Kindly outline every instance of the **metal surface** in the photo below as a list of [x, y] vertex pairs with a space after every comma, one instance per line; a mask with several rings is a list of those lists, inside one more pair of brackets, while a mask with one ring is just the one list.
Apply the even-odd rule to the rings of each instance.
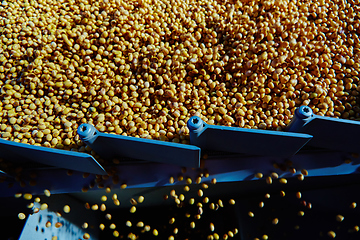
[[50, 166], [61, 168], [93, 173], [98, 174], [106, 174], [106, 171], [104, 169], [91, 155], [83, 153], [63, 150], [38, 146], [37, 146], [0, 139], [0, 158], [7, 161], [14, 163], [25, 164], [31, 162], [39, 163]]
[[192, 167], [196, 168], [200, 166], [200, 149], [195, 146], [149, 139], [144, 139], [126, 136], [102, 133], [97, 131], [94, 126], [87, 124], [83, 124], [79, 126], [78, 131], [77, 131], [81, 139], [95, 151], [99, 155], [104, 159], [112, 159], [118, 157], [123, 157], [154, 162], [158, 162], [171, 164], [188, 167]]
[[360, 152], [360, 139], [357, 137], [360, 133], [360, 122], [351, 120], [333, 118], [329, 117], [320, 116], [313, 114], [311, 108], [306, 106], [301, 106], [300, 108], [296, 109], [294, 117], [291, 122], [287, 128], [287, 131], [292, 132], [304, 133], [312, 135], [313, 137], [306, 146], [310, 146], [335, 150], [351, 152]]
[[297, 153], [312, 137], [311, 135], [294, 133], [254, 129], [249, 129], [212, 125], [206, 124], [201, 118], [194, 116], [188, 120], [187, 125], [190, 131], [190, 143], [199, 147], [203, 150], [223, 151], [225, 152], [242, 153], [250, 155], [274, 156], [281, 157], [289, 157]]
[[[207, 178], [203, 177], [202, 181], [209, 182], [212, 178], [216, 178], [218, 182], [228, 182], [257, 181], [254, 175], [258, 172], [268, 175], [274, 171], [278, 173], [280, 177], [295, 178], [301, 169], [307, 169], [309, 177], [326, 176], [334, 176], [352, 174], [359, 174], [360, 160], [347, 153], [332, 151], [309, 151], [307, 152], [301, 152], [288, 159], [274, 157], [246, 156], [236, 154], [228, 155], [210, 155], [203, 163], [203, 168], [208, 170], [211, 177]], [[65, 170], [53, 169], [43, 169], [24, 171], [23, 175], [28, 175], [34, 172], [37, 176], [35, 186], [21, 187], [19, 183], [10, 179], [0, 184], [0, 191], [3, 196], [12, 196], [18, 192], [30, 192], [34, 194], [43, 194], [43, 189], [48, 189], [54, 193], [69, 193], [80, 192], [83, 187], [89, 188], [89, 191], [98, 190], [100, 186], [104, 187], [108, 186], [114, 189], [119, 189], [122, 183], [126, 183], [129, 188], [146, 188], [170, 186], [169, 179], [172, 175], [175, 179], [182, 171], [181, 167], [171, 164], [167, 164], [145, 162], [136, 164], [112, 165], [111, 177], [99, 180], [96, 176], [92, 174], [84, 179], [83, 173], [74, 171], [71, 177], [67, 175]], [[188, 169], [184, 177], [191, 177], [193, 180], [197, 178], [200, 172], [198, 169]], [[299, 171], [294, 174], [290, 173], [287, 168], [288, 161], [291, 161], [293, 167]], [[274, 168], [274, 162], [282, 168], [287, 167], [284, 170]], [[7, 185], [12, 182], [15, 182], [10, 189]], [[175, 183], [181, 185], [186, 184], [185, 181]], [[344, 163], [345, 160], [351, 161], [351, 163]]]
[[[91, 239], [97, 240], [99, 232], [98, 227], [99, 214], [86, 210], [82, 204], [73, 198], [66, 195], [53, 195], [49, 198], [42, 198], [48, 204], [49, 208], [29, 215], [27, 219], [19, 240], [34, 240], [45, 239], [52, 240], [55, 235], [58, 240], [79, 239], [83, 239], [83, 234], [88, 233], [91, 237]], [[71, 206], [71, 211], [65, 214], [62, 210], [64, 205], [68, 205]], [[84, 222], [88, 222], [89, 228], [83, 230], [82, 226]], [[35, 202], [33, 209], [40, 208], [41, 204]], [[61, 216], [57, 215], [57, 211], [61, 213]], [[55, 225], [60, 222], [61, 227]], [[51, 224], [50, 226], [46, 226], [47, 222]]]

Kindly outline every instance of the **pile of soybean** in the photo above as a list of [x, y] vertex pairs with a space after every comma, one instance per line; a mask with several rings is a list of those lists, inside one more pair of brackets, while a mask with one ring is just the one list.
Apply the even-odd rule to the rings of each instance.
[[0, 5], [0, 129], [1, 137], [13, 141], [77, 151], [87, 151], [75, 132], [81, 123], [92, 123], [99, 131], [138, 137], [185, 143], [189, 142], [186, 122], [193, 115], [200, 116], [206, 123], [247, 128], [282, 130], [290, 121], [296, 108], [302, 105], [310, 106], [315, 114], [356, 120], [360, 118], [359, 95], [359, 70], [360, 66], [359, 29], [360, 7], [359, 0], [339, 1], [321, 0], [313, 1], [263, 0], [259, 1], [175, 0], [102, 0], [98, 1], [76, 0], [34, 0], [13, 1], [3, 0]]

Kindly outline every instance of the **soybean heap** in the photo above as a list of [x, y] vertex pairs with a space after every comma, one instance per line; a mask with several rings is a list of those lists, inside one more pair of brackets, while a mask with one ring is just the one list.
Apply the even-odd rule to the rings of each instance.
[[359, 40], [359, 0], [340, 1], [320, 0], [290, 1], [286, 0], [246, 1], [141, 0], [137, 1], [103, 0], [99, 1], [75, 0], [25, 0], [21, 1], [3, 1], [0, 5], [0, 84], [1, 88], [0, 103], [1, 137], [13, 141], [79, 151], [88, 151], [75, 133], [81, 123], [92, 123], [99, 131], [138, 137], [185, 143], [189, 142], [186, 122], [193, 115], [200, 116], [206, 123], [247, 128], [282, 130], [290, 121], [296, 108], [302, 105], [309, 105], [315, 114], [357, 120], [360, 116], [359, 99], [359, 69], [360, 65]]

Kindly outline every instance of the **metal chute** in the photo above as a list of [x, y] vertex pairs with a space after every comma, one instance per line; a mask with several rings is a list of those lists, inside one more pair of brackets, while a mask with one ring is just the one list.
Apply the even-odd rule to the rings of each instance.
[[218, 151], [237, 153], [243, 153], [249, 155], [255, 155], [283, 157], [289, 157], [297, 153], [312, 137], [311, 135], [298, 133], [284, 132], [264, 130], [254, 129], [249, 129], [211, 125], [207, 124], [197, 116], [193, 116], [188, 121], [187, 125], [190, 130], [190, 140], [191, 144], [195, 145], [205, 150]]
[[32, 145], [21, 143], [0, 139], [0, 157], [5, 160], [9, 162], [22, 164], [30, 162], [40, 163], [45, 165], [50, 166], [67, 169], [98, 174], [107, 174], [104, 168], [90, 155], [85, 153], [69, 151]]
[[311, 108], [307, 106], [302, 106], [295, 110], [293, 119], [287, 128], [287, 132], [292, 132], [309, 134], [313, 136], [307, 145], [313, 147], [350, 152], [360, 152], [360, 139], [356, 137], [360, 134], [360, 122], [351, 120], [333, 118], [316, 115], [312, 112]]
[[89, 124], [81, 124], [77, 131], [81, 139], [97, 153], [101, 157], [104, 159], [110, 159], [118, 157], [123, 157], [133, 159], [143, 160], [153, 162], [158, 162], [178, 165], [188, 167], [196, 168], [200, 166], [200, 148], [194, 146], [170, 142], [166, 142], [152, 139], [144, 139], [133, 137], [98, 132], [95, 127]]

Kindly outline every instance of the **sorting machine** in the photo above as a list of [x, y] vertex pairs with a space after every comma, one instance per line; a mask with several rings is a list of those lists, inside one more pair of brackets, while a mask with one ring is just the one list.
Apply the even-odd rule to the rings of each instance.
[[[326, 239], [335, 235], [341, 239], [359, 239], [359, 212], [355, 205], [360, 199], [359, 155], [360, 151], [360, 122], [314, 115], [310, 107], [302, 106], [295, 111], [294, 117], [285, 132], [209, 125], [195, 115], [186, 123], [190, 131], [190, 145], [102, 133], [89, 124], [79, 125], [78, 133], [83, 142], [95, 152], [95, 156], [86, 153], [28, 145], [0, 139], [0, 153], [2, 168], [0, 172], [0, 211], [2, 231], [6, 239], [51, 239], [55, 236], [59, 239], [83, 239], [85, 233], [89, 234], [91, 239], [107, 239], [113, 236], [113, 231], [108, 226], [113, 222], [119, 222], [118, 231], [120, 235], [130, 229], [123, 224], [131, 218], [135, 225], [138, 220], [157, 228], [159, 232], [157, 239], [165, 239], [172, 234], [177, 239], [205, 239], [214, 232], [209, 229], [209, 222], [213, 223], [221, 238], [229, 236], [228, 231], [233, 231], [235, 239], [311, 239]], [[189, 204], [179, 206], [171, 199], [163, 200], [173, 190], [184, 193], [186, 200], [193, 198], [198, 202], [203, 202], [203, 215], [193, 230], [189, 228], [185, 217], [169, 227], [169, 218], [181, 219], [189, 211], [200, 211]], [[86, 209], [84, 205], [90, 206], [103, 204], [100, 199], [104, 194], [108, 198], [105, 211]], [[137, 204], [137, 214], [130, 214], [131, 200], [143, 195], [145, 201]], [[203, 189], [204, 197], [197, 194], [201, 186], [196, 179], [208, 184], [209, 188]], [[30, 193], [34, 197], [30, 200], [13, 197], [20, 193]], [[214, 210], [205, 207], [205, 196], [219, 208]], [[61, 211], [64, 205], [69, 205], [72, 211], [68, 214]], [[116, 194], [121, 205], [114, 204], [111, 197]], [[139, 231], [139, 239], [152, 239], [153, 234], [142, 236]], [[266, 179], [274, 172], [278, 173], [278, 179]], [[18, 220], [18, 212], [26, 214], [26, 219]], [[112, 222], [104, 218], [106, 212], [112, 215]], [[44, 201], [49, 208], [38, 211]], [[52, 193], [50, 197], [43, 195], [46, 188]], [[107, 226], [102, 232], [98, 226], [102, 223]], [[191, 188], [187, 193], [183, 191], [185, 184]], [[172, 232], [175, 225], [179, 231], [176, 235]], [[227, 203], [230, 199], [235, 200], [235, 205]], [[36, 196], [40, 198], [40, 202], [34, 201]], [[219, 207], [219, 198], [224, 204]], [[62, 223], [60, 228], [54, 223]], [[85, 221], [90, 227], [84, 227]], [[46, 226], [47, 221], [53, 224]]]

